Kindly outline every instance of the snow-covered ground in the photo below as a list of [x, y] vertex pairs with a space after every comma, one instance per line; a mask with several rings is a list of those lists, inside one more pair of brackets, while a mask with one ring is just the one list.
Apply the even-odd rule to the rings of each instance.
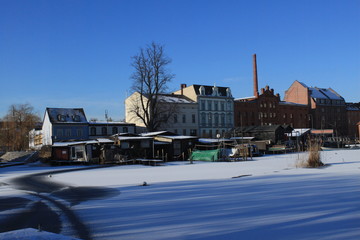
[[[192, 165], [187, 162], [171, 162], [163, 166], [151, 166], [129, 165], [58, 174], [51, 176], [48, 181], [67, 183], [72, 186], [90, 186], [103, 187], [116, 190], [120, 194], [81, 202], [70, 207], [91, 230], [93, 239], [304, 239], [308, 240], [333, 239], [360, 239], [360, 150], [322, 151], [322, 161], [329, 166], [317, 169], [296, 168], [297, 159], [304, 159], [304, 154], [287, 154], [262, 156], [246, 162], [196, 162]], [[0, 182], [8, 183], [16, 176], [55, 169], [36, 165], [31, 166], [27, 165], [0, 169]], [[22, 195], [21, 190], [15, 190], [8, 185], [2, 185], [0, 193], [0, 197]], [[69, 227], [63, 226], [62, 234], [71, 236], [72, 232]], [[2, 211], [0, 217], [9, 212]], [[148, 186], [141, 186], [145, 181]]]

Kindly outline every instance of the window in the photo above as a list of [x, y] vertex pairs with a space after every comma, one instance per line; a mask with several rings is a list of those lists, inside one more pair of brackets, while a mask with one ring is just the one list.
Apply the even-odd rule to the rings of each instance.
[[201, 110], [206, 110], [205, 107], [205, 100], [201, 100]]
[[221, 114], [221, 120], [220, 118], [221, 122], [221, 125], [224, 126], [225, 124], [225, 114]]
[[216, 112], [214, 115], [214, 120], [215, 126], [218, 126], [219, 122], [219, 116]]
[[208, 125], [211, 126], [212, 124], [212, 113], [208, 113]]
[[174, 114], [174, 123], [177, 123], [178, 121], [177, 114]]
[[192, 136], [196, 136], [197, 134], [197, 130], [195, 129], [191, 129], [190, 132], [191, 137]]
[[214, 101], [214, 110], [217, 111], [218, 111], [218, 101]]
[[65, 122], [66, 121], [66, 117], [64, 115], [58, 114], [57, 117], [58, 121]]
[[227, 110], [231, 111], [232, 110], [232, 106], [231, 101], [227, 101]]
[[81, 129], [77, 129], [77, 135], [78, 137], [82, 137], [83, 135], [83, 130]]
[[200, 86], [200, 90], [199, 88], [200, 92], [200, 95], [205, 95], [205, 87], [204, 86]]
[[228, 113], [227, 117], [228, 119], [227, 118], [227, 123], [230, 125], [232, 125], [233, 120], [232, 122], [232, 120], [233, 118], [231, 113]]
[[221, 111], [224, 111], [225, 110], [224, 103], [225, 102], [221, 102], [220, 107], [221, 105]]
[[186, 123], [186, 115], [184, 113], [182, 116], [182, 122], [185, 123]]
[[207, 101], [208, 105], [208, 109], [207, 110], [211, 111], [212, 109], [212, 101], [210, 100]]
[[63, 135], [63, 130], [61, 129], [57, 129], [57, 136], [62, 137]]
[[80, 116], [78, 115], [74, 115], [73, 116], [72, 115], [73, 121], [78, 122], [80, 122]]
[[183, 135], [186, 135], [186, 129], [183, 129]]
[[178, 134], [178, 130], [176, 128], [174, 131], [175, 134]]
[[91, 127], [90, 130], [90, 135], [95, 136], [96, 136], [96, 128], [95, 127]]
[[102, 131], [101, 129], [102, 135], [107, 135], [107, 128], [106, 127], [102, 127]]
[[67, 137], [71, 137], [71, 129], [66, 129], [66, 133], [65, 133]]
[[207, 114], [203, 113], [201, 115], [201, 121], [202, 125], [205, 125], [206, 123], [206, 115]]
[[194, 114], [192, 114], [192, 123], [196, 123], [196, 115]]
[[112, 134], [117, 134], [118, 132], [118, 128], [117, 127], [113, 127], [112, 130]]
[[128, 127], [123, 127], [123, 131], [124, 133], [128, 132]]

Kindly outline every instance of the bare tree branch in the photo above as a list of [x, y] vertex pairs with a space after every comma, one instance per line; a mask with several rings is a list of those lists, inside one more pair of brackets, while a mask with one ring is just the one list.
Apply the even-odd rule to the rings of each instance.
[[168, 121], [162, 117], [164, 114], [171, 115], [168, 109], [164, 108], [159, 101], [159, 96], [167, 91], [167, 85], [173, 78], [175, 76], [168, 71], [167, 66], [171, 63], [171, 59], [165, 56], [163, 46], [153, 42], [144, 49], [140, 48], [139, 54], [132, 57], [132, 66], [134, 71], [131, 77], [133, 81], [132, 89], [136, 92], [140, 93], [139, 102], [132, 107], [131, 111], [137, 118], [141, 120], [149, 131], [153, 131], [160, 127], [162, 123]]

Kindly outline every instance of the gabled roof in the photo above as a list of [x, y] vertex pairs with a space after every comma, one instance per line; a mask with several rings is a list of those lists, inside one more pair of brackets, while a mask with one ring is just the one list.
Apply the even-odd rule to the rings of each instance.
[[49, 118], [51, 123], [73, 123], [80, 124], [78, 123], [86, 124], [88, 123], [83, 108], [46, 108]]

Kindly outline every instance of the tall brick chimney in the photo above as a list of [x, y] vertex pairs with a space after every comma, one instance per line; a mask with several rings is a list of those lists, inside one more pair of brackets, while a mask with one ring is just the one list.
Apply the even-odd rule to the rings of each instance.
[[253, 77], [254, 91], [254, 95], [257, 99], [259, 95], [258, 90], [258, 82], [257, 71], [257, 67], [256, 54], [253, 54]]

